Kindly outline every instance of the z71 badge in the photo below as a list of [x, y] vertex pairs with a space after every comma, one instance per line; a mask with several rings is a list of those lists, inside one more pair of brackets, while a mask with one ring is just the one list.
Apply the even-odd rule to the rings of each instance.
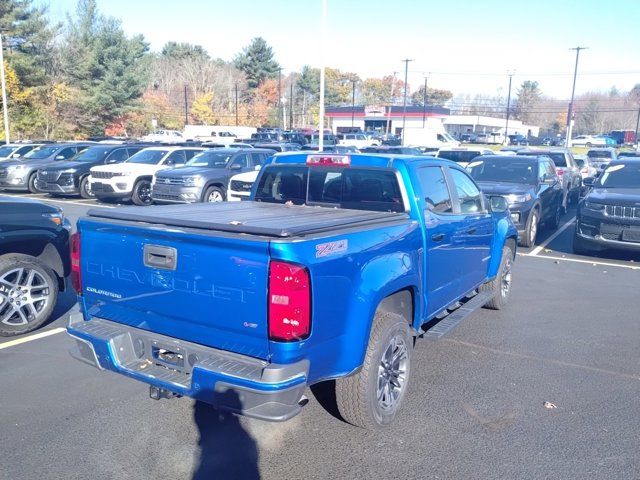
[[318, 258], [336, 254], [341, 253], [346, 251], [348, 247], [348, 240], [345, 239], [332, 242], [320, 244], [316, 245], [316, 258]]

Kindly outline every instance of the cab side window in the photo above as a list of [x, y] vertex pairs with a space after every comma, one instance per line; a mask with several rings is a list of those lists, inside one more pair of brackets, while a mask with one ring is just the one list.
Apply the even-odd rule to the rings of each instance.
[[440, 167], [424, 167], [419, 169], [418, 173], [418, 177], [424, 200], [427, 208], [432, 212], [441, 214], [446, 213], [453, 213], [451, 198], [444, 174]]
[[163, 164], [168, 165], [181, 165], [186, 163], [186, 156], [184, 150], [176, 150], [169, 155], [164, 161]]
[[547, 166], [547, 162], [543, 161], [539, 161], [538, 166], [538, 180], [539, 182], [543, 182], [548, 171]]
[[470, 214], [479, 213], [483, 211], [482, 195], [479, 189], [467, 174], [457, 169], [451, 168], [449, 171], [453, 180], [460, 205], [460, 214]]

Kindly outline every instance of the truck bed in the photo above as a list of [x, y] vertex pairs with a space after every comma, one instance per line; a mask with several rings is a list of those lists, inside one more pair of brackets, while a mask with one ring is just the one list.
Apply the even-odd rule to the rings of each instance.
[[206, 203], [141, 207], [125, 207], [114, 209], [93, 209], [88, 212], [89, 217], [159, 224], [174, 227], [182, 227], [284, 238], [320, 233], [338, 228], [354, 227], [377, 226], [383, 223], [401, 221], [409, 218], [406, 213], [400, 213], [342, 209], [313, 206], [301, 206], [254, 202], [226, 202], [217, 204]]

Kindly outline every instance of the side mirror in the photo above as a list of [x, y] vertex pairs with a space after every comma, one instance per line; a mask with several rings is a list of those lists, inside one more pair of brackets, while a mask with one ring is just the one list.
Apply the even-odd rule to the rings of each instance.
[[62, 155], [57, 155], [55, 158], [55, 160], [63, 160], [66, 158]]
[[508, 204], [506, 199], [502, 196], [490, 196], [489, 201], [490, 207], [492, 212], [502, 213], [508, 211]]
[[255, 171], [260, 171], [262, 166], [260, 165], [256, 165], [254, 168]]
[[173, 160], [167, 160], [165, 164], [165, 165], [169, 166], [173, 166], [175, 165], [175, 161]]
[[595, 183], [595, 179], [592, 177], [588, 177], [583, 179], [583, 184], [588, 187], [593, 187]]
[[242, 166], [240, 163], [234, 163], [230, 165], [230, 170], [242, 170], [243, 167]]

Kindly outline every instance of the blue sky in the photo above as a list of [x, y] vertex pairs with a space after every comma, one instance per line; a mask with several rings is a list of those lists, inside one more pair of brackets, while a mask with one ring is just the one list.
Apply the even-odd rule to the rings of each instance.
[[[515, 70], [514, 86], [525, 80], [538, 80], [544, 93], [561, 98], [569, 97], [575, 53], [568, 48], [578, 45], [590, 47], [581, 53], [577, 92], [607, 90], [613, 85], [623, 91], [640, 82], [640, 36], [637, 32], [640, 19], [640, 0], [573, 1], [423, 0], [328, 0], [327, 64], [345, 71], [354, 71], [362, 77], [380, 76], [403, 70], [402, 58], [411, 58], [409, 82], [415, 88], [422, 84], [424, 74], [429, 73], [429, 85], [435, 88], [447, 88], [456, 93], [506, 94], [508, 70]], [[97, 0], [101, 13], [119, 18], [128, 34], [142, 33], [155, 51], [159, 50], [165, 42], [171, 40], [201, 44], [214, 56], [229, 60], [256, 36], [263, 36], [274, 49], [277, 59], [285, 70], [296, 70], [305, 64], [318, 65], [320, 61], [320, 0], [109, 0]], [[51, 0], [38, 2], [48, 5], [52, 20], [64, 21], [66, 13], [75, 11], [76, 0]]]

